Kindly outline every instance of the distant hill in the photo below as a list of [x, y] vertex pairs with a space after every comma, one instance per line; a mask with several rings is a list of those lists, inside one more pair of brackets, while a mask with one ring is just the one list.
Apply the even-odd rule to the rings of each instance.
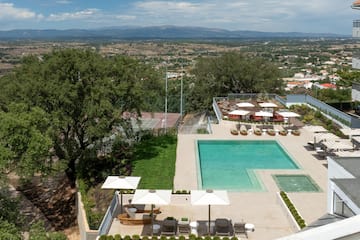
[[327, 33], [313, 33], [291, 32], [271, 32], [249, 31], [233, 31], [222, 29], [213, 28], [193, 27], [165, 26], [154, 26], [152, 27], [112, 27], [97, 29], [79, 29], [57, 30], [53, 29], [43, 30], [23, 29], [4, 31], [0, 31], [0, 39], [57, 39], [87, 39], [91, 38], [100, 39], [238, 39], [261, 38], [326, 38], [349, 37], [351, 35], [343, 35]]

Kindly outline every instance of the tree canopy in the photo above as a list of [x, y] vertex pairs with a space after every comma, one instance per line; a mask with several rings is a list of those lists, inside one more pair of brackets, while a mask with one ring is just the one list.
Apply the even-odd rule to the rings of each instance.
[[[41, 57], [33, 56], [25, 57], [21, 65], [12, 73], [1, 78], [0, 82], [4, 90], [1, 95], [0, 102], [1, 111], [0, 126], [0, 135], [4, 140], [0, 142], [0, 167], [10, 166], [9, 161], [16, 162], [22, 167], [16, 169], [32, 169], [28, 174], [43, 170], [54, 159], [66, 162], [68, 176], [74, 181], [76, 174], [76, 163], [82, 160], [87, 149], [97, 147], [101, 147], [104, 137], [111, 135], [116, 128], [121, 126], [125, 129], [129, 129], [129, 118], [123, 117], [125, 112], [139, 116], [141, 109], [151, 109], [152, 99], [160, 94], [162, 87], [159, 83], [160, 77], [151, 67], [128, 57], [118, 56], [111, 58], [106, 58], [93, 51], [87, 50], [68, 49], [56, 51]], [[51, 158], [51, 154], [57, 158]]]
[[264, 59], [256, 57], [249, 57], [245, 55], [233, 52], [230, 52], [218, 57], [203, 58], [198, 60], [193, 70], [194, 78], [193, 88], [191, 90], [191, 97], [192, 107], [205, 109], [210, 107], [211, 105], [212, 98], [218, 96], [226, 96], [230, 93], [262, 93], [266, 92], [275, 93], [280, 93], [283, 91], [284, 83], [280, 77], [280, 73], [277, 67], [272, 63], [268, 62]]

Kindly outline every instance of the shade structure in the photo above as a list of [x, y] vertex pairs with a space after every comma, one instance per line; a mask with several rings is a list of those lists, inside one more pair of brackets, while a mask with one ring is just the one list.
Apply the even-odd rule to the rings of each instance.
[[340, 139], [339, 137], [332, 133], [326, 132], [324, 133], [314, 133], [314, 142], [318, 141], [319, 142], [324, 140], [328, 141], [329, 140]]
[[104, 189], [119, 189], [120, 191], [120, 201], [121, 208], [120, 210], [122, 214], [123, 204], [123, 198], [121, 189], [136, 189], [138, 185], [141, 178], [140, 177], [130, 176], [108, 176], [105, 181], [101, 188]]
[[270, 117], [274, 116], [273, 115], [273, 113], [272, 112], [264, 111], [257, 111], [259, 112], [255, 112], [255, 116]]
[[345, 128], [341, 128], [340, 130], [344, 135], [349, 136], [356, 136], [360, 135], [360, 129]]
[[172, 191], [170, 190], [163, 190], [143, 189], [137, 189], [135, 192], [134, 197], [133, 195], [132, 203], [137, 204], [150, 204], [151, 206], [151, 221], [152, 233], [153, 231], [153, 211], [154, 205], [166, 205], [170, 204], [171, 200], [171, 195]]
[[192, 190], [191, 193], [191, 204], [194, 205], [208, 205], [208, 233], [210, 234], [211, 209], [210, 208], [211, 205], [229, 205], [230, 203], [227, 191], [225, 190], [213, 190], [210, 189], [206, 190]]
[[326, 147], [327, 150], [336, 150], [334, 151], [343, 150], [351, 150], [354, 148], [353, 145], [350, 140], [346, 139], [335, 139], [331, 140], [328, 140], [321, 143]]
[[287, 112], [281, 111], [276, 112], [283, 117], [287, 118], [294, 117], [300, 117], [300, 115], [294, 112], [286, 111]]
[[318, 125], [309, 125], [307, 126], [302, 127], [304, 128], [308, 131], [312, 132], [313, 133], [324, 133], [329, 131], [322, 126]]
[[278, 107], [275, 103], [269, 102], [262, 102], [264, 103], [259, 103], [259, 106], [265, 108], [274, 108]]
[[250, 113], [250, 111], [242, 110], [234, 110], [230, 112], [227, 114], [233, 115], [244, 116]]
[[239, 102], [241, 103], [237, 103], [236, 106], [241, 107], [255, 107], [255, 105], [251, 103], [247, 102]]

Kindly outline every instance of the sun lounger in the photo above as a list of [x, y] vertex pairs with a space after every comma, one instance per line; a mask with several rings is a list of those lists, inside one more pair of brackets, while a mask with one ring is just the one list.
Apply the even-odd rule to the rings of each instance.
[[177, 223], [176, 219], [168, 218], [167, 218], [163, 220], [161, 228], [161, 235], [176, 235], [177, 229]]
[[247, 127], [246, 129], [245, 125], [241, 125], [240, 128], [240, 134], [243, 135], [247, 135], [248, 134]]
[[243, 222], [237, 222], [239, 223], [234, 223], [234, 233], [235, 237], [237, 235], [243, 234], [247, 237], [245, 238], [249, 237], [247, 236], [247, 232], [245, 227], [245, 223]]
[[178, 223], [178, 230], [180, 234], [189, 234], [190, 232], [190, 220], [187, 218], [181, 218]]
[[215, 234], [218, 236], [230, 236], [232, 231], [231, 232], [232, 225], [230, 220], [223, 218], [219, 218], [215, 220]]

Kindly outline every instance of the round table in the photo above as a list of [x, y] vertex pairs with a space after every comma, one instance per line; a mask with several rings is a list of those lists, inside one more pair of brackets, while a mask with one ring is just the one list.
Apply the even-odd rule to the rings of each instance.
[[253, 232], [255, 229], [255, 228], [254, 224], [250, 223], [246, 223], [245, 226], [245, 230], [249, 232]]
[[198, 229], [199, 223], [197, 221], [193, 221], [192, 223], [191, 221], [189, 225], [191, 229], [191, 234], [195, 234], [195, 235], [199, 234], [197, 232], [197, 227]]
[[158, 234], [160, 230], [160, 225], [158, 224], [153, 224], [153, 234]]

